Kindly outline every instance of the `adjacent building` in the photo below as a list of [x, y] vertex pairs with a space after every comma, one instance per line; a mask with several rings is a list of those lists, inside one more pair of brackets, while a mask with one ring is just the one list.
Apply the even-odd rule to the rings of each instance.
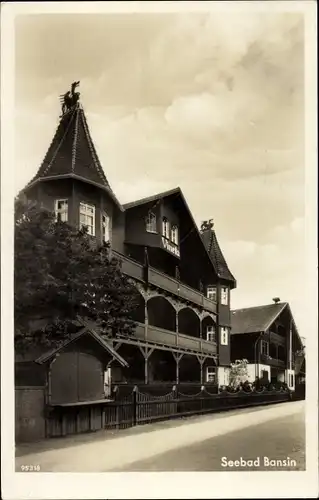
[[231, 313], [231, 361], [238, 359], [247, 359], [249, 379], [252, 383], [257, 376], [274, 383], [279, 382], [286, 382], [291, 391], [295, 389], [296, 379], [296, 372], [298, 372], [304, 356], [303, 351], [303, 344], [298, 332], [289, 304], [285, 302], [278, 302], [267, 305], [234, 310]]
[[[230, 271], [220, 248], [212, 221], [205, 222], [199, 231], [180, 187], [123, 205], [119, 201], [111, 188], [97, 154], [88, 126], [82, 105], [77, 102], [60, 117], [57, 129], [39, 170], [23, 191], [28, 199], [38, 201], [45, 208], [56, 213], [57, 218], [79, 228], [85, 225], [90, 235], [100, 241], [110, 242], [111, 253], [122, 261], [122, 271], [134, 281], [139, 292], [139, 305], [134, 314], [137, 326], [132, 337], [117, 336], [103, 340], [118, 354], [118, 362], [105, 369], [106, 383], [114, 382], [152, 383], [169, 381], [177, 383], [188, 382], [229, 384], [231, 316], [230, 312], [231, 292], [236, 286], [236, 280]], [[63, 356], [60, 352], [59, 367], [67, 372], [69, 365], [67, 358], [62, 362]], [[99, 333], [95, 332], [93, 340], [96, 344]]]

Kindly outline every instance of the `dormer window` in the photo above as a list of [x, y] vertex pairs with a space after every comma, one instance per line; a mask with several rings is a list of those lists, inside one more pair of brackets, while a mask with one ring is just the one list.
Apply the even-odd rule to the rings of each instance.
[[208, 286], [207, 289], [207, 298], [215, 302], [217, 301], [217, 290], [216, 286]]
[[171, 229], [171, 240], [174, 244], [178, 245], [178, 227], [175, 225], [173, 225]]
[[165, 216], [162, 221], [162, 234], [165, 238], [170, 239], [170, 224], [167, 218]]
[[80, 229], [86, 227], [87, 229], [88, 234], [92, 236], [95, 236], [95, 206], [91, 205], [81, 202], [80, 205]]
[[55, 200], [55, 211], [56, 221], [67, 222], [68, 220], [68, 200], [66, 199], [58, 199], [60, 200]]
[[149, 212], [146, 219], [146, 231], [152, 233], [157, 233], [157, 229], [156, 216], [153, 212]]
[[229, 291], [228, 287], [222, 287], [221, 290], [221, 304], [224, 305], [228, 305], [229, 301]]
[[102, 238], [104, 242], [109, 242], [110, 238], [110, 219], [108, 215], [104, 212], [102, 215]]

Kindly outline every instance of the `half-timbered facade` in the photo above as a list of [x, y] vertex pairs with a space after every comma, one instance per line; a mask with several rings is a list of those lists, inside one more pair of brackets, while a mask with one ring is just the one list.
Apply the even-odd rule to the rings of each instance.
[[210, 221], [203, 224], [199, 231], [180, 188], [175, 189], [123, 205], [118, 201], [108, 182], [96, 152], [89, 130], [83, 107], [78, 102], [64, 113], [60, 120], [51, 144], [37, 173], [24, 190], [26, 197], [41, 203], [44, 208], [55, 212], [57, 217], [77, 227], [87, 226], [89, 234], [101, 241], [110, 242], [112, 254], [122, 260], [122, 271], [133, 280], [140, 293], [140, 301], [133, 318], [137, 326], [132, 337], [116, 336], [105, 339], [125, 362], [119, 363], [106, 373], [106, 382], [122, 382], [147, 383], [169, 381], [177, 383], [188, 382], [227, 384], [230, 361], [230, 334], [231, 322], [230, 313], [231, 291], [236, 285], [235, 279], [229, 270], [218, 243], [213, 225]]

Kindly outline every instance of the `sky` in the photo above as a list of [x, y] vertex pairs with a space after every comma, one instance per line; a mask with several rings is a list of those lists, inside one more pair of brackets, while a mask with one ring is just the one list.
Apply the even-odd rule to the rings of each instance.
[[273, 12], [209, 12], [169, 14], [122, 14], [24, 15], [16, 18], [15, 35], [15, 188], [17, 193], [28, 182], [38, 169], [56, 129], [60, 112], [59, 96], [67, 91], [73, 81], [80, 80], [81, 100], [99, 157], [111, 186], [122, 203], [180, 186], [198, 225], [204, 220], [213, 218], [218, 239], [229, 266], [237, 281], [237, 289], [232, 292], [232, 308], [269, 304], [274, 296], [290, 303], [300, 334], [307, 337], [304, 309], [304, 184], [304, 30], [302, 14]]

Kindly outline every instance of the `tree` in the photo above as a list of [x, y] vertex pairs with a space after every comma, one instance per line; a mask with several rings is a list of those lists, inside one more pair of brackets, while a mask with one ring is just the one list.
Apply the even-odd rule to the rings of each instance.
[[248, 361], [247, 359], [243, 359], [241, 360], [237, 360], [233, 363], [231, 363], [230, 374], [230, 385], [234, 387], [238, 387], [241, 382], [243, 383], [248, 380], [248, 371], [247, 367]]
[[18, 348], [33, 345], [45, 344], [53, 346], [66, 339], [73, 332], [77, 330], [77, 318], [93, 321], [102, 333], [114, 335], [119, 334], [128, 335], [134, 332], [134, 323], [131, 319], [131, 314], [137, 305], [138, 292], [132, 282], [121, 272], [121, 262], [117, 259], [110, 257], [109, 245], [100, 245], [84, 230], [76, 230], [65, 222], [55, 221], [55, 215], [36, 205], [17, 199], [15, 206], [15, 260], [14, 281], [15, 343]]

